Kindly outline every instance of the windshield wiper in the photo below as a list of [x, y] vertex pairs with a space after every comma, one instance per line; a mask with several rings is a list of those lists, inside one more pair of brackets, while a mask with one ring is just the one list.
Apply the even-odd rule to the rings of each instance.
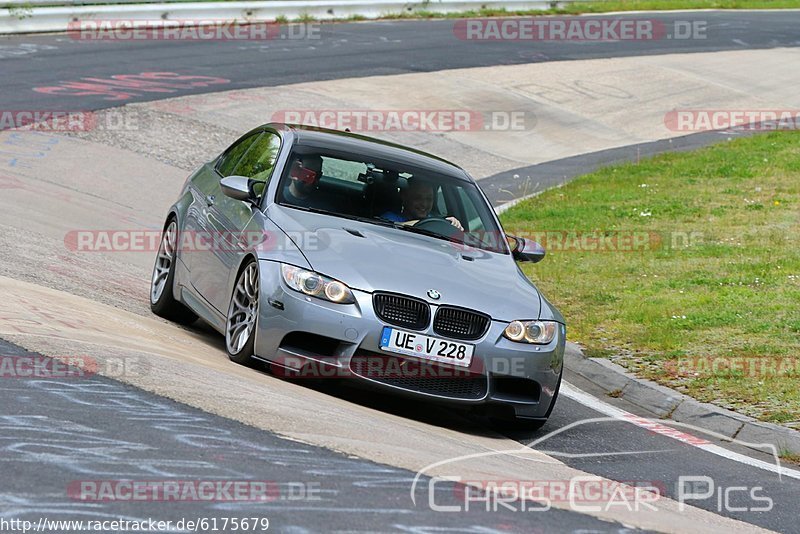
[[[447, 241], [463, 244], [474, 247], [474, 243], [468, 243], [462, 239], [461, 240], [438, 233], [382, 218], [374, 218], [352, 215], [303, 206], [298, 206], [291, 204], [284, 204], [284, 205], [304, 211], [309, 212], [329, 215], [346, 219], [398, 229]], [[490, 244], [478, 237], [474, 236], [481, 244], [476, 248], [481, 248], [492, 251], [497, 251]]]
[[[459, 239], [454, 236], [448, 236], [413, 226], [404, 225], [400, 223], [394, 223], [395, 228], [401, 229], [411, 232], [465, 245], [469, 247], [476, 248], [493, 252], [502, 252], [498, 246], [486, 241], [475, 235], [463, 231], [464, 239]], [[475, 241], [479, 242], [476, 245]]]
[[459, 241], [445, 235], [420, 228], [414, 226], [406, 225], [396, 222], [392, 223], [395, 228], [419, 234], [437, 238], [449, 241], [454, 241], [459, 242]]
[[329, 215], [349, 220], [353, 220], [366, 223], [376, 224], [388, 227], [394, 227], [396, 223], [385, 219], [372, 218], [347, 214], [343, 213], [330, 211], [316, 208], [291, 204], [279, 204], [281, 205], [308, 212]]
[[394, 227], [394, 222], [384, 219], [358, 216], [353, 216], [343, 215], [343, 217], [361, 222], [389, 227]]
[[336, 213], [321, 209], [304, 206], [301, 206], [293, 204], [288, 204], [278, 203], [280, 205], [308, 212], [323, 214], [338, 216], [341, 215]]

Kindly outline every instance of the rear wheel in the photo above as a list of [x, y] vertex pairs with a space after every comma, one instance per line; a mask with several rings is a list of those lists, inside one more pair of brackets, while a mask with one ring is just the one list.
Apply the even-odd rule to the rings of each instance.
[[150, 302], [151, 310], [158, 316], [183, 324], [190, 324], [197, 319], [197, 315], [190, 310], [180, 302], [175, 299], [173, 291], [177, 256], [178, 233], [176, 220], [172, 218], [163, 233], [162, 238], [152, 274], [150, 292]]
[[251, 364], [254, 352], [255, 334], [259, 309], [259, 275], [258, 264], [254, 261], [250, 261], [242, 270], [237, 279], [230, 302], [225, 329], [226, 335], [226, 347], [230, 360], [240, 364]]

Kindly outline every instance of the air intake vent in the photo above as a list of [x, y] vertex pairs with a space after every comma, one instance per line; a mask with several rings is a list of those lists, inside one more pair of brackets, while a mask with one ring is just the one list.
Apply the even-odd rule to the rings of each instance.
[[377, 382], [405, 390], [454, 399], [477, 400], [484, 398], [488, 390], [488, 378], [485, 374], [471, 372], [465, 369], [453, 368], [449, 366], [424, 362], [392, 356], [375, 354], [358, 351], [350, 361], [350, 370], [356, 375]]
[[352, 235], [357, 237], [364, 238], [365, 236], [358, 230], [350, 228], [342, 228], [346, 231]]

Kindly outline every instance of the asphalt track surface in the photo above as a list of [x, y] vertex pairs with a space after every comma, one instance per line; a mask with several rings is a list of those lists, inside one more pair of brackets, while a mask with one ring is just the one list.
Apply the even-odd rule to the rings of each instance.
[[[0, 518], [128, 516], [160, 518], [265, 515], [280, 532], [344, 531], [469, 532], [513, 532], [583, 530], [611, 531], [625, 528], [575, 513], [552, 510], [545, 512], [438, 513], [411, 503], [409, 489], [413, 473], [352, 458], [294, 442], [162, 398], [104, 378], [92, 377], [79, 381], [19, 379], [0, 388], [4, 487], [0, 497]], [[325, 25], [320, 42], [286, 41], [272, 43], [80, 42], [58, 35], [13, 37], [0, 40], [3, 78], [0, 105], [3, 109], [94, 109], [197, 92], [284, 84], [295, 82], [491, 65], [638, 55], [791, 46], [800, 45], [799, 13], [724, 13], [634, 15], [665, 20], [708, 20], [708, 40], [601, 43], [452, 43], [452, 21], [394, 22]], [[632, 425], [608, 421], [571, 425], [601, 416], [597, 411], [562, 395], [546, 428], [537, 434], [512, 436], [523, 444], [551, 432], [571, 427], [535, 446], [569, 465], [613, 480], [656, 483], [675, 498], [679, 476], [710, 476], [715, 481], [714, 497], [690, 503], [722, 515], [781, 532], [798, 532], [796, 505], [800, 497], [800, 481], [737, 463]], [[64, 495], [64, 487], [75, 479], [150, 479], [171, 477], [202, 479], [256, 478], [278, 484], [277, 499], [254, 509], [253, 505], [139, 502], [127, 505], [77, 501]], [[54, 87], [66, 81], [158, 70], [231, 79], [227, 84], [162, 93], [141, 92], [123, 100], [109, 100], [107, 94], [75, 95], [66, 90], [49, 94], [31, 91], [35, 87]], [[329, 389], [328, 393], [410, 418], [423, 418], [427, 406], [371, 396], [353, 389]], [[616, 156], [596, 155], [551, 165], [556, 175], [577, 174]], [[771, 511], [747, 511], [762, 504], [747, 493], [734, 492], [726, 507], [716, 498], [721, 490], [738, 486], [759, 487], [757, 494], [773, 500]], [[320, 499], [292, 503], [290, 482], [318, 483]], [[438, 422], [468, 432], [485, 432], [484, 423], [459, 413]], [[739, 452], [770, 462], [770, 457], [740, 448]], [[2, 345], [4, 355], [20, 350]], [[567, 377], [591, 393], [591, 386]], [[7, 54], [9, 50], [27, 50], [24, 55]], [[696, 138], [713, 143], [713, 135]], [[621, 405], [643, 416], [649, 414]]]
[[[460, 513], [432, 513], [426, 506], [412, 506], [409, 492], [416, 473], [354, 458], [316, 447], [301, 444], [137, 390], [124, 384], [101, 377], [81, 377], [77, 379], [20, 379], [1, 388], [0, 443], [5, 484], [0, 499], [0, 517], [37, 522], [43, 517], [55, 520], [81, 520], [178, 521], [184, 519], [217, 518], [220, 527], [226, 518], [267, 518], [271, 529], [280, 532], [425, 532], [432, 527], [453, 529], [457, 532], [530, 532], [530, 517], [502, 508], [488, 515], [477, 509]], [[162, 480], [259, 481], [266, 490], [248, 493], [256, 499], [263, 494], [266, 502], [229, 501], [224, 489], [219, 491], [220, 499], [213, 502], [101, 501], [100, 485], [81, 491], [80, 481], [151, 481]], [[620, 532], [624, 527], [572, 512], [551, 510], [537, 514], [536, 523], [541, 532], [567, 531]], [[436, 502], [443, 506], [459, 503], [454, 484], [436, 483]], [[29, 356], [27, 352], [0, 341], [3, 355]], [[420, 482], [417, 499], [427, 503], [429, 478]]]
[[[545, 42], [505, 41], [467, 41], [454, 38], [454, 21], [448, 20], [323, 24], [319, 39], [279, 39], [264, 41], [80, 41], [65, 35], [31, 35], [0, 38], [0, 58], [3, 76], [0, 110], [50, 109], [91, 110], [185, 94], [367, 76], [437, 71], [448, 69], [554, 61], [746, 49], [763, 49], [800, 46], [800, 12], [715, 12], [597, 16], [601, 18], [646, 19], [658, 21], [666, 28], [674, 28], [676, 22], [705, 24], [702, 38], [604, 42], [558, 41]], [[143, 92], [132, 89], [129, 97], [117, 100], [107, 94], [76, 94], [93, 90], [63, 89], [64, 82], [101, 83], [112, 76], [154, 71], [227, 79], [228, 83], [162, 92]], [[49, 94], [31, 90], [61, 85], [62, 89]], [[285, 30], [281, 36], [302, 35]]]

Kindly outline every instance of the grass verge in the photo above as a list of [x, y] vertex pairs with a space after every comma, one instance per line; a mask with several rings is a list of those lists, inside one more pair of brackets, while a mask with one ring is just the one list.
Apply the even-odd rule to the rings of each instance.
[[592, 0], [564, 4], [552, 3], [555, 7], [543, 10], [509, 10], [502, 8], [487, 8], [462, 12], [444, 13], [422, 10], [412, 10], [402, 13], [388, 14], [382, 17], [386, 19], [443, 19], [521, 16], [598, 14], [602, 13], [636, 11], [657, 11], [711, 9], [785, 9], [800, 8], [800, 0]]
[[567, 12], [578, 13], [592, 13], [622, 11], [640, 11], [679, 10], [704, 9], [767, 9], [796, 8], [800, 7], [800, 1], [796, 0], [593, 0], [595, 1], [576, 2], [564, 8]]
[[790, 453], [786, 452], [782, 452], [780, 455], [781, 460], [790, 463], [797, 465], [800, 465], [800, 455]]
[[800, 227], [800, 132], [775, 132], [732, 141], [693, 152], [662, 155], [640, 163], [608, 167], [523, 202], [506, 212], [502, 218], [508, 232], [534, 238], [549, 250], [544, 262], [523, 269], [567, 316], [570, 338], [584, 346], [588, 355], [608, 357], [639, 374], [700, 399], [768, 421], [788, 424], [800, 422]]

